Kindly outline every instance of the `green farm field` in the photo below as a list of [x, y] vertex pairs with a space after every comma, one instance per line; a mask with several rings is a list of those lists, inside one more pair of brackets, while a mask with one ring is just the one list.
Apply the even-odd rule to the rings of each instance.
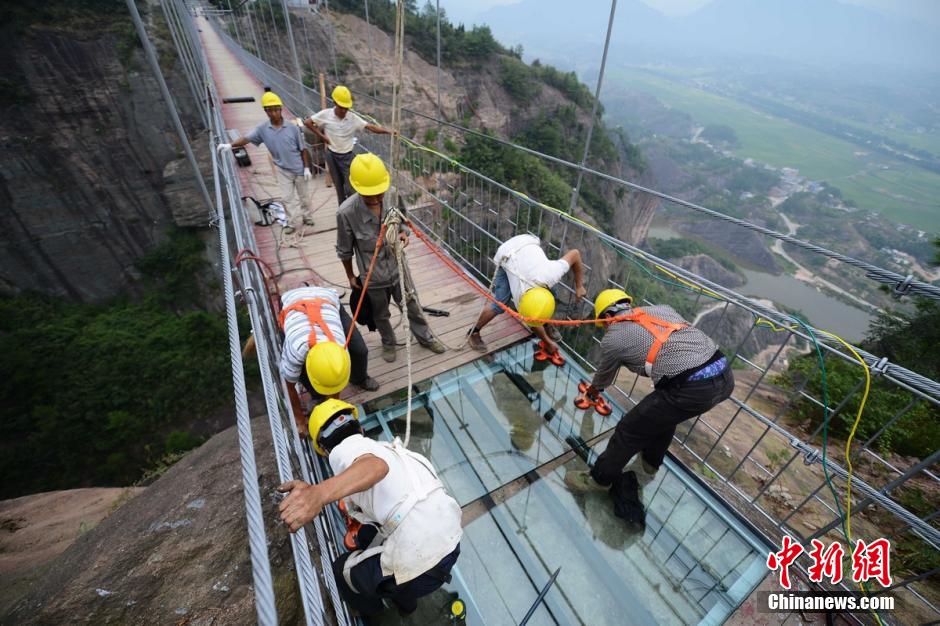
[[[610, 69], [607, 80], [608, 92], [614, 97], [618, 90], [626, 88], [642, 90], [652, 94], [668, 106], [687, 113], [700, 125], [723, 124], [734, 128], [741, 145], [733, 151], [739, 158], [749, 158], [778, 167], [793, 167], [809, 179], [825, 181], [839, 188], [845, 197], [863, 208], [878, 211], [892, 219], [935, 233], [940, 231], [940, 176], [886, 156], [870, 153], [855, 145], [790, 121], [765, 113], [745, 104], [636, 69], [619, 67]], [[616, 106], [607, 106], [607, 115], [613, 123], [618, 123]]]

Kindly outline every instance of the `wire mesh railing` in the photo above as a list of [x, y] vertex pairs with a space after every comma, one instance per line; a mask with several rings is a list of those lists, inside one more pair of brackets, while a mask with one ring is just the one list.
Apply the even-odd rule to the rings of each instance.
[[[747, 298], [608, 235], [416, 143], [405, 142], [396, 170], [397, 183], [415, 222], [482, 284], [487, 284], [495, 269], [492, 258], [498, 244], [514, 234], [530, 233], [540, 237], [548, 252], [556, 255], [571, 247], [581, 249], [593, 291], [612, 286], [624, 288], [643, 303], [669, 303], [718, 341], [733, 361], [738, 386], [731, 400], [691, 423], [677, 435], [677, 455], [707, 480], [727, 501], [776, 541], [786, 533], [806, 543], [814, 538], [840, 540], [850, 463], [854, 498], [850, 519], [857, 538], [889, 537], [895, 545], [897, 574], [891, 591], [900, 599], [902, 614], [927, 621], [940, 615], [936, 565], [940, 535], [937, 524], [938, 450], [906, 457], [888, 453], [899, 430], [937, 426], [940, 384], [857, 348], [861, 361], [847, 347], [764, 302]], [[306, 113], [321, 95], [247, 51], [219, 28], [218, 33], [239, 59], [258, 79], [282, 95], [290, 110]], [[851, 423], [857, 415], [868, 371], [874, 376], [869, 412], [862, 414], [864, 435], [848, 456], [824, 439], [828, 425]], [[592, 368], [600, 335], [591, 325], [563, 328], [564, 346], [588, 369]], [[649, 392], [649, 383], [633, 375], [621, 375], [614, 392], [633, 405]], [[559, 284], [565, 317], [575, 319], [590, 313], [590, 302], [575, 302], [573, 284]], [[368, 137], [359, 146], [388, 158], [388, 142]], [[828, 399], [820, 382], [824, 370], [841, 382]], [[821, 358], [811, 358], [817, 345]], [[877, 426], [867, 426], [876, 416]]]

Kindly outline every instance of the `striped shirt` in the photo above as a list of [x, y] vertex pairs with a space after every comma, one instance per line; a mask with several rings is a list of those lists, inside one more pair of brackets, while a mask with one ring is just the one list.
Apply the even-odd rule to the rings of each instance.
[[[305, 364], [307, 354], [309, 350], [308, 338], [311, 330], [311, 326], [304, 311], [293, 310], [287, 314], [284, 326], [285, 339], [280, 362], [280, 371], [285, 380], [292, 382], [298, 381]], [[301, 300], [320, 298], [329, 301], [321, 306], [321, 315], [337, 343], [345, 343], [345, 336], [339, 312], [341, 306], [338, 293], [333, 289], [317, 287], [301, 287], [282, 294], [282, 303], [285, 308]], [[328, 341], [328, 336], [317, 326], [316, 331], [317, 342]]]
[[[654, 342], [653, 336], [636, 322], [622, 321], [610, 325], [600, 345], [601, 353], [598, 366], [592, 383], [597, 389], [605, 389], [613, 383], [621, 366], [625, 366], [631, 371], [645, 376], [646, 358]], [[712, 357], [718, 348], [710, 338], [692, 325], [673, 332], [661, 348], [653, 364], [651, 377], [654, 385], [664, 377], [671, 377], [704, 364]], [[669, 305], [644, 306], [643, 308], [649, 315], [674, 323], [688, 323]]]

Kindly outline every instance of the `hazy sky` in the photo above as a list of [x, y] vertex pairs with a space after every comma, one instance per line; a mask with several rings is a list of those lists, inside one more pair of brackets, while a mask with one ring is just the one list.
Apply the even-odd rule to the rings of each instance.
[[[912, 18], [940, 25], [940, 0], [839, 0], [847, 3], [863, 5]], [[440, 0], [441, 5], [453, 21], [458, 22], [471, 23], [477, 20], [477, 16], [494, 6], [518, 3], [521, 0]], [[675, 15], [689, 13], [713, 0], [643, 0], [647, 4], [667, 14]]]

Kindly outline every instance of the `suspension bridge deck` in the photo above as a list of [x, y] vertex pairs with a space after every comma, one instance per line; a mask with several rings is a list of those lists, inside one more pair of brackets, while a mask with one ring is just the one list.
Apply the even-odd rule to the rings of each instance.
[[[279, 226], [255, 226], [256, 252], [276, 273], [279, 290], [283, 292], [307, 282], [336, 288], [342, 295], [349, 292], [343, 268], [334, 251], [337, 201], [334, 190], [326, 185], [326, 175], [321, 170], [313, 179], [308, 200], [316, 225], [297, 230], [294, 234], [284, 235]], [[467, 331], [479, 314], [483, 301], [471, 287], [462, 281], [418, 238], [412, 237], [406, 252], [422, 305], [449, 312], [449, 317], [428, 317], [429, 324], [437, 337], [447, 345], [457, 347], [462, 345]], [[259, 100], [263, 87], [227, 47], [204, 18], [198, 19], [202, 41], [221, 98], [252, 96]], [[350, 386], [341, 396], [351, 402], [364, 402], [407, 387], [404, 347], [400, 348], [397, 361], [389, 364], [381, 358], [381, 343], [378, 333], [360, 327], [369, 350], [369, 374], [381, 383], [381, 388], [375, 392], [365, 392]], [[244, 193], [259, 200], [277, 198], [279, 194], [271, 159], [266, 149], [248, 144], [247, 149], [253, 165], [238, 169]], [[412, 347], [412, 375], [414, 384], [479, 358], [479, 354], [467, 348], [435, 354], [415, 343]], [[529, 333], [523, 326], [504, 314], [487, 326], [484, 336], [492, 352], [525, 338]], [[257, 102], [222, 105], [223, 117], [228, 128], [238, 129], [243, 135], [265, 118]], [[405, 340], [397, 311], [393, 306], [392, 324], [396, 324], [399, 344]], [[256, 221], [260, 216], [249, 200], [243, 209]], [[293, 114], [285, 109], [285, 119], [292, 120]]]

